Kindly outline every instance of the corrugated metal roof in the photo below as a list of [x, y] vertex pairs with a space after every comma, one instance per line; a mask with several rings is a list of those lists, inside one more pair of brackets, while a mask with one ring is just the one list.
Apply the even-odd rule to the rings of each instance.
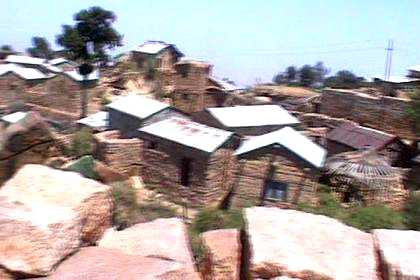
[[25, 67], [11, 63], [8, 64], [0, 64], [0, 76], [6, 74], [10, 72], [14, 73], [20, 77], [27, 80], [42, 79], [50, 78], [51, 77], [55, 75], [46, 75], [40, 71], [34, 68], [31, 68]]
[[60, 57], [61, 58], [56, 58], [48, 61], [48, 64], [53, 65], [57, 65], [63, 63], [68, 62], [68, 60], [64, 58]]
[[127, 96], [119, 98], [119, 99], [107, 105], [108, 108], [114, 109], [139, 118], [144, 119], [166, 108], [170, 107], [170, 105], [153, 99], [134, 94], [132, 94]]
[[207, 108], [208, 112], [226, 127], [250, 127], [254, 126], [277, 125], [292, 125], [300, 123], [298, 119], [290, 114], [289, 112], [278, 105], [253, 105], [251, 106], [218, 107], [216, 108]]
[[210, 80], [219, 85], [223, 90], [227, 91], [231, 91], [240, 90], [241, 88], [237, 86], [223, 80], [215, 78], [216, 77], [209, 77]]
[[135, 51], [145, 53], [152, 54], [156, 54], [163, 50], [164, 49], [169, 47], [172, 45], [161, 41], [147, 41], [138, 47]]
[[214, 151], [227, 141], [233, 133], [201, 124], [185, 119], [176, 117], [172, 117], [152, 124], [139, 129], [139, 131], [169, 140], [183, 145], [204, 151], [210, 153]]
[[325, 149], [313, 142], [307, 137], [290, 127], [286, 127], [279, 130], [258, 136], [254, 136], [242, 142], [242, 143], [235, 153], [237, 155], [241, 155], [265, 147], [272, 145], [279, 145], [285, 148], [312, 165], [318, 168], [323, 167], [327, 153]]
[[26, 64], [42, 65], [45, 61], [45, 59], [38, 58], [29, 56], [15, 55], [10, 55], [6, 57], [5, 61], [9, 63]]
[[55, 73], [61, 73], [62, 71], [63, 70], [55, 66], [48, 64], [42, 64], [42, 68], [43, 67], [49, 71]]
[[[68, 71], [62, 72], [67, 75], [76, 81], [80, 82], [84, 80], [84, 77], [77, 72], [76, 70], [71, 70], [73, 71]], [[98, 80], [99, 78], [99, 72], [100, 71], [96, 70], [94, 71], [88, 75], [88, 81]]]
[[96, 113], [84, 118], [77, 121], [77, 123], [86, 125], [92, 128], [107, 128], [109, 125], [109, 113], [104, 111], [100, 111]]
[[397, 138], [395, 135], [390, 134], [377, 130], [365, 127], [349, 124], [344, 124], [330, 131], [327, 135], [327, 139], [343, 144], [356, 149], [364, 149], [369, 148], [378, 149], [383, 147], [390, 142]]
[[378, 79], [384, 81], [392, 83], [397, 83], [395, 84], [402, 83], [407, 83], [411, 82], [420, 81], [420, 79], [406, 77], [404, 76], [391, 76], [386, 80], [381, 79], [383, 78], [378, 77], [374, 77], [374, 79]]
[[25, 118], [28, 113], [26, 112], [19, 112], [21, 111], [17, 112], [3, 116], [2, 117], [1, 119], [6, 122], [12, 124], [12, 123], [16, 123], [20, 121], [21, 119]]

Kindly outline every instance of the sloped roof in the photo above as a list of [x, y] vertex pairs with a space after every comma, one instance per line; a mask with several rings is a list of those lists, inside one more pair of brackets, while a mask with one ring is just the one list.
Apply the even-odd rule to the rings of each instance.
[[255, 126], [278, 125], [292, 125], [300, 123], [298, 119], [290, 114], [289, 112], [278, 105], [253, 105], [249, 106], [220, 107], [210, 108], [205, 109], [223, 125], [227, 127], [250, 127]]
[[409, 71], [420, 72], [420, 65], [414, 65], [416, 66], [412, 66], [408, 68]]
[[19, 111], [20, 112], [17, 112], [2, 116], [1, 119], [6, 122], [12, 124], [12, 123], [16, 123], [20, 121], [21, 119], [25, 118], [28, 113], [27, 112], [23, 112]]
[[190, 147], [210, 153], [214, 151], [226, 142], [230, 138], [233, 133], [201, 124], [185, 119], [177, 117], [171, 117], [173, 118], [166, 119], [141, 128], [138, 131], [149, 134], [172, 141], [179, 144]]
[[49, 71], [55, 73], [61, 73], [62, 71], [63, 70], [55, 66], [48, 64], [42, 64], [41, 66], [43, 67]]
[[156, 54], [162, 51], [167, 48], [173, 48], [175, 51], [179, 56], [183, 56], [183, 54], [177, 49], [175, 45], [166, 43], [162, 41], [154, 41], [150, 40], [152, 41], [147, 41], [142, 44], [136, 49], [135, 48], [135, 52], [139, 52], [149, 54]]
[[216, 77], [209, 77], [209, 80], [217, 85], [225, 91], [233, 91], [241, 89], [241, 88], [237, 86], [223, 80], [215, 78]]
[[38, 58], [29, 56], [17, 55], [10, 55], [6, 57], [5, 61], [10, 63], [25, 64], [29, 64], [40, 65], [44, 63], [45, 61], [45, 59]]
[[77, 121], [77, 123], [82, 124], [83, 124], [92, 128], [100, 129], [103, 128], [107, 128], [109, 124], [109, 113], [105, 111], [100, 111], [96, 113], [95, 113]]
[[11, 63], [7, 63], [9, 64], [0, 64], [0, 76], [4, 75], [8, 73], [14, 73], [20, 77], [27, 80], [44, 79], [51, 77], [55, 75], [47, 75], [38, 70], [34, 68], [30, 68]]
[[254, 136], [244, 141], [236, 151], [235, 154], [239, 156], [261, 148], [273, 145], [280, 145], [296, 155], [305, 161], [318, 168], [323, 167], [327, 153], [325, 149], [313, 142], [307, 137], [290, 127], [286, 127], [279, 130], [258, 136]]
[[64, 58], [60, 57], [58, 58], [56, 58], [48, 61], [48, 64], [52, 65], [56, 65], [61, 64], [67, 62], [68, 62], [68, 60]]
[[344, 124], [330, 131], [327, 135], [327, 139], [343, 144], [358, 150], [363, 149], [369, 148], [378, 149], [382, 148], [391, 142], [398, 138], [397, 136], [390, 134], [377, 130], [365, 127], [351, 124]]
[[[74, 80], [80, 82], [84, 80], [84, 77], [77, 72], [77, 70], [71, 70], [73, 71], [68, 71], [62, 72], [67, 75]], [[100, 79], [99, 78], [99, 72], [100, 71], [96, 70], [94, 71], [88, 75], [88, 81], [92, 81]]]
[[169, 107], [170, 105], [153, 99], [134, 94], [132, 94], [127, 96], [119, 98], [119, 99], [107, 105], [107, 107], [142, 119], [144, 119]]

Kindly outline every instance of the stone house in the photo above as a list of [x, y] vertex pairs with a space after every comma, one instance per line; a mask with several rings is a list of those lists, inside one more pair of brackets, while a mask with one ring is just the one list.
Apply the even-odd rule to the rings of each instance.
[[235, 153], [238, 159], [238, 165], [233, 190], [230, 196], [230, 203], [231, 207], [244, 207], [252, 205], [268, 205], [286, 208], [290, 208], [299, 203], [304, 203], [315, 204], [317, 200], [318, 179], [320, 175], [320, 170], [324, 165], [326, 157], [326, 151], [301, 133], [290, 127], [286, 127], [279, 130], [262, 135], [250, 137], [242, 143]]
[[327, 148], [329, 155], [333, 155], [345, 152], [365, 150], [371, 149], [386, 157], [392, 165], [402, 166], [407, 164], [409, 159], [411, 156], [411, 149], [398, 137], [394, 135], [377, 130], [349, 123], [345, 123], [328, 132], [326, 136], [327, 144]]
[[143, 141], [143, 147], [141, 165], [141, 175], [146, 185], [166, 195], [172, 201], [191, 207], [207, 207], [220, 205], [231, 190], [236, 166], [233, 151], [235, 144], [234, 133], [206, 126], [183, 118], [172, 117], [140, 128], [138, 137]]
[[418, 155], [411, 160], [411, 167], [408, 172], [406, 182], [407, 180], [407, 184], [409, 187], [409, 189], [416, 191], [420, 190], [420, 155]]
[[277, 130], [286, 126], [294, 127], [298, 127], [300, 123], [298, 119], [289, 113], [289, 112], [278, 105], [251, 105], [247, 106], [240, 106], [213, 108], [207, 108], [202, 111], [192, 115], [193, 119], [211, 126], [234, 132], [240, 135], [262, 135]]
[[175, 45], [166, 43], [162, 41], [147, 41], [139, 46], [136, 50], [132, 51], [132, 58], [135, 63], [139, 69], [147, 70], [149, 68], [157, 69], [163, 71], [168, 70], [172, 70], [174, 65], [183, 55], [176, 47]]
[[146, 97], [132, 94], [121, 98], [111, 103], [106, 106], [109, 116], [108, 115], [109, 129], [114, 130], [119, 130], [122, 137], [127, 138], [135, 137], [137, 129], [145, 125], [173, 116], [184, 117], [185, 115], [168, 104]]

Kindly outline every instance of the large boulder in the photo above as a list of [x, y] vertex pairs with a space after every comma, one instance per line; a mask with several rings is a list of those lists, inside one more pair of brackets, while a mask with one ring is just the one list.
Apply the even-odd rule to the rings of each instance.
[[51, 276], [46, 279], [51, 280], [77, 280], [81, 279], [86, 280], [128, 279], [133, 280], [156, 279], [163, 280], [167, 279], [174, 280], [192, 279], [190, 272], [186, 271], [183, 264], [172, 260], [154, 257], [148, 257], [128, 255], [123, 253], [119, 250], [108, 249], [97, 247], [88, 247], [81, 250], [64, 261]]
[[232, 279], [230, 280], [240, 279], [241, 253], [241, 247], [240, 232], [235, 229], [222, 229], [220, 230], [215, 230], [206, 232], [202, 234], [202, 240], [205, 250], [203, 273], [204, 279], [213, 280], [217, 280]]
[[195, 272], [195, 267], [191, 251], [189, 245], [187, 233], [185, 225], [181, 219], [177, 218], [170, 218], [166, 219], [157, 219], [150, 222], [137, 224], [121, 231], [116, 231], [112, 229], [108, 230], [98, 244], [99, 247], [119, 250], [124, 253], [132, 255], [143, 256], [151, 256], [183, 263], [185, 267], [188, 271]]
[[58, 262], [76, 250], [81, 246], [95, 243], [110, 226], [113, 207], [113, 203], [110, 194], [109, 187], [92, 180], [87, 179], [76, 173], [62, 171], [39, 165], [26, 165], [17, 172], [0, 190], [0, 266], [16, 274], [31, 275], [47, 275]]
[[419, 263], [420, 257], [420, 232], [416, 231], [388, 230], [384, 229], [373, 230], [373, 234], [377, 250], [379, 251], [382, 271], [385, 279], [396, 279], [401, 280], [410, 279], [420, 279], [420, 267]]
[[375, 255], [372, 235], [345, 225], [338, 221], [324, 216], [305, 213], [293, 210], [284, 210], [276, 208], [254, 207], [245, 209], [246, 230], [249, 244], [250, 263], [249, 272], [254, 278], [274, 278], [278, 276], [284, 276], [307, 279], [377, 279]]

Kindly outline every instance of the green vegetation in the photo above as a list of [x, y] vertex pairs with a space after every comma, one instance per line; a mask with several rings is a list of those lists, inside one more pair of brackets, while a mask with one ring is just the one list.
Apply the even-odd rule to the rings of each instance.
[[28, 48], [27, 51], [31, 56], [46, 59], [52, 59], [54, 53], [48, 41], [43, 37], [33, 37], [32, 39], [32, 43], [33, 47]]
[[109, 104], [110, 102], [111, 104], [111, 100], [110, 98], [107, 94], [103, 94], [101, 97], [100, 102], [102, 106], [105, 106]]
[[304, 204], [300, 204], [298, 207], [299, 210], [316, 214], [319, 214], [331, 217], [339, 220], [346, 224], [360, 229], [366, 231], [379, 228], [396, 229], [405, 229], [404, 220], [404, 214], [391, 209], [382, 205], [378, 205], [367, 207], [357, 206], [359, 207], [345, 208], [335, 199], [331, 193], [321, 192], [320, 195], [320, 201], [319, 206], [315, 207]]
[[231, 228], [242, 229], [244, 221], [243, 223], [242, 211], [234, 209], [228, 210], [223, 210], [208, 208], [209, 209], [204, 209], [200, 212], [198, 214], [192, 222], [189, 228], [189, 235], [191, 239], [191, 245], [194, 256], [197, 262], [200, 263], [204, 255], [204, 249], [201, 241], [200, 234], [207, 231], [219, 229]]
[[359, 88], [364, 80], [364, 78], [358, 77], [350, 71], [346, 70], [342, 70], [337, 72], [335, 76], [328, 77], [325, 81], [324, 85], [327, 87], [338, 88], [352, 89]]
[[409, 117], [412, 119], [414, 124], [415, 128], [417, 134], [420, 135], [420, 89], [416, 89], [410, 96], [411, 100], [412, 100], [410, 108], [408, 110]]
[[420, 196], [415, 196], [413, 195], [409, 200], [406, 206], [406, 224], [409, 229], [420, 231]]
[[77, 172], [86, 177], [91, 179], [98, 180], [98, 174], [95, 172], [94, 167], [94, 158], [90, 155], [88, 155], [81, 158], [75, 162], [75, 163], [68, 167], [68, 170], [71, 171]]
[[93, 150], [93, 136], [91, 130], [87, 128], [82, 128], [82, 129], [75, 133], [73, 136], [69, 153], [70, 153], [71, 156], [78, 157], [91, 154]]
[[159, 218], [166, 218], [175, 217], [176, 213], [174, 209], [167, 207], [155, 202], [140, 204], [137, 202], [136, 191], [124, 182], [119, 182], [112, 185], [112, 193], [115, 203], [115, 209], [113, 215], [113, 224], [119, 231], [135, 224], [150, 221]]

